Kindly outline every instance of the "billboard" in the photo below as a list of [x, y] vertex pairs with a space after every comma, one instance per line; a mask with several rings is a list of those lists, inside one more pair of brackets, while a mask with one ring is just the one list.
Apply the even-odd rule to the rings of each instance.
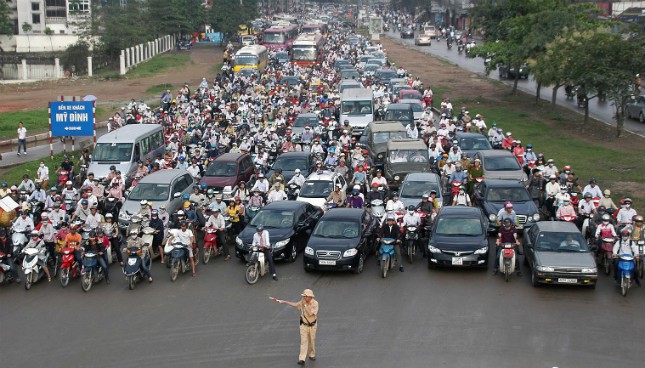
[[90, 101], [69, 101], [67, 102], [50, 102], [49, 106], [50, 110], [50, 120], [51, 132], [53, 137], [68, 136], [94, 136], [94, 102]]

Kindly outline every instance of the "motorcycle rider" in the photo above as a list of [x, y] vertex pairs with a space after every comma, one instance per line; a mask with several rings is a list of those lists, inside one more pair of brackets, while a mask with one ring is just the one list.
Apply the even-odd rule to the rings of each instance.
[[221, 213], [224, 213], [226, 210], [226, 205], [222, 200], [222, 195], [217, 195], [215, 199], [215, 202], [212, 202], [209, 206], [210, 209], [213, 210], [217, 208], [219, 209]]
[[472, 206], [471, 200], [469, 196], [465, 191], [465, 187], [464, 185], [460, 185], [459, 187], [459, 191], [454, 197], [452, 201], [452, 205], [455, 206], [459, 205], [468, 206]]
[[555, 176], [559, 175], [559, 171], [557, 167], [554, 164], [554, 160], [552, 159], [548, 159], [547, 162], [547, 164], [544, 169], [544, 175], [548, 177], [552, 176], [550, 175], [555, 175]]
[[511, 220], [513, 224], [517, 224], [517, 220], [516, 213], [513, 208], [513, 204], [509, 201], [506, 201], [503, 208], [498, 211], [497, 216], [497, 222], [500, 224], [504, 222], [504, 220], [509, 219]]
[[87, 199], [82, 199], [80, 202], [81, 206], [77, 206], [75, 211], [74, 212], [70, 221], [71, 222], [75, 222], [73, 221], [77, 218], [83, 222], [85, 222], [87, 218], [91, 213], [88, 204], [89, 203]]
[[271, 176], [268, 180], [270, 187], [273, 187], [279, 180], [280, 184], [285, 182], [285, 178], [282, 174], [282, 169], [277, 167]]
[[[128, 248], [135, 247], [141, 250], [145, 245], [142, 240], [138, 235], [137, 231], [132, 230], [130, 233], [128, 238], [126, 242], [126, 247]], [[146, 266], [145, 262], [143, 262], [144, 253], [141, 254], [142, 260], [140, 264], [140, 269], [143, 275], [147, 277], [149, 283], [152, 283], [153, 281], [150, 271]], [[107, 278], [107, 271], [106, 273], [106, 280]]]
[[34, 190], [29, 197], [29, 201], [36, 201], [42, 206], [44, 206], [47, 197], [46, 193], [44, 189], [42, 189], [41, 184], [35, 184], [35, 188]]
[[104, 218], [103, 217], [98, 211], [97, 207], [96, 206], [92, 206], [91, 208], [90, 206], [90, 214], [86, 217], [85, 224], [86, 225], [93, 229], [94, 229], [98, 228], [101, 223], [105, 222]]
[[153, 241], [151, 245], [154, 249], [158, 249], [161, 261], [161, 263], [164, 263], [164, 257], [163, 244], [162, 246], [164, 235], [164, 228], [165, 226], [162, 220], [160, 219], [158, 210], [152, 210], [151, 215], [151, 219], [148, 225], [156, 231], [153, 235]]
[[417, 205], [414, 209], [419, 210], [429, 215], [433, 214], [435, 212], [435, 208], [433, 203], [429, 200], [429, 196], [430, 197], [428, 193], [424, 193], [422, 196], [422, 200]]
[[264, 175], [264, 174], [261, 173], [258, 175], [258, 179], [255, 183], [252, 189], [252, 191], [258, 190], [262, 193], [266, 193], [269, 189], [269, 183], [266, 179]]
[[91, 251], [97, 254], [96, 258], [98, 263], [103, 270], [106, 281], [106, 284], [110, 284], [109, 271], [107, 261], [107, 257], [106, 250], [102, 243], [98, 243], [97, 235], [95, 230], [91, 230], [89, 234], [89, 238], [83, 243], [83, 252]]
[[14, 259], [13, 250], [13, 245], [9, 239], [7, 238], [7, 234], [5, 228], [0, 228], [0, 252], [4, 253], [7, 257], [2, 261], [9, 266], [9, 271], [12, 275], [15, 282], [18, 284], [22, 281], [21, 280], [16, 270], [15, 264], [13, 260]]
[[284, 190], [282, 189], [279, 181], [278, 181], [273, 185], [273, 189], [267, 194], [267, 203], [270, 203], [278, 201], [286, 200], [287, 196]]
[[[614, 274], [616, 283], [619, 284], [620, 282], [620, 272], [618, 269], [618, 265], [619, 255], [626, 254], [633, 256], [635, 260], [640, 259], [638, 248], [636, 244], [631, 238], [632, 231], [633, 229], [631, 225], [626, 225], [620, 232], [620, 237], [619, 241], [615, 242], [613, 248], [612, 252], [612, 256], [614, 259]], [[631, 277], [635, 280], [637, 285], [640, 286], [640, 281], [638, 277]], [[634, 271], [632, 269], [632, 276]]]
[[515, 270], [518, 277], [523, 276], [520, 270], [519, 255], [519, 246], [520, 242], [517, 233], [517, 229], [513, 222], [510, 218], [505, 218], [503, 222], [503, 226], [501, 226], [498, 232], [498, 238], [496, 242], [497, 248], [495, 260], [495, 264], [493, 272], [493, 276], [497, 274], [499, 270], [499, 260], [502, 249], [503, 244], [507, 244], [510, 243], [514, 244], [514, 250], [516, 254], [515, 259]]
[[123, 265], [123, 259], [120, 245], [121, 241], [120, 231], [111, 213], [107, 213], [105, 216], [105, 222], [102, 223], [101, 226], [103, 233], [110, 241], [111, 247], [115, 252], [117, 256], [117, 260], [122, 267]]
[[168, 241], [171, 244], [175, 242], [179, 242], [185, 246], [189, 254], [189, 258], [191, 266], [192, 272], [192, 276], [195, 277], [196, 275], [195, 261], [193, 253], [193, 249], [196, 245], [196, 241], [192, 230], [188, 229], [188, 224], [185, 220], [180, 223], [180, 229], [178, 230], [176, 229], [171, 232], [171, 236]]
[[614, 226], [611, 222], [611, 216], [608, 214], [603, 214], [601, 219], [601, 223], [597, 226], [595, 232], [594, 237], [596, 240], [597, 245], [596, 250], [596, 254], [600, 254], [601, 249], [600, 244], [603, 238], [617, 238], [617, 234]]
[[292, 185], [290, 184], [295, 184], [301, 187], [303, 186], [306, 179], [302, 174], [301, 176], [301, 170], [297, 168], [296, 167], [294, 176], [291, 178], [287, 184], [287, 186]]
[[14, 220], [12, 227], [12, 229], [14, 232], [18, 230], [23, 230], [30, 231], [34, 229], [34, 224], [33, 219], [29, 217], [29, 213], [27, 210], [23, 210], [20, 214], [20, 216]]
[[558, 207], [558, 209], [556, 213], [556, 218], [559, 220], [563, 220], [563, 217], [568, 216], [575, 218], [577, 217], [574, 206], [571, 203], [571, 202], [570, 198], [565, 198], [562, 205]]
[[193, 192], [189, 197], [189, 201], [195, 203], [200, 207], [203, 207], [207, 205], [207, 198], [205, 194], [200, 192], [200, 187], [198, 186], [194, 186], [193, 191]]
[[408, 226], [416, 226], [418, 227], [421, 223], [421, 218], [417, 212], [415, 210], [415, 206], [411, 205], [409, 206], [408, 206], [406, 214], [403, 217], [402, 221], [402, 225], [404, 228]]
[[633, 222], [633, 230], [631, 239], [635, 241], [640, 240], [645, 240], [645, 229], [644, 220], [643, 216], [639, 215], [638, 215], [634, 217]]
[[591, 178], [588, 185], [587, 184], [583, 190], [583, 193], [587, 194], [588, 192], [592, 197], [596, 197], [603, 198], [603, 194], [599, 187], [595, 178]]
[[232, 196], [237, 197], [238, 197], [245, 203], [249, 200], [250, 196], [250, 192], [248, 188], [247, 189], [246, 184], [244, 181], [240, 181], [238, 185], [233, 189]]
[[20, 183], [17, 188], [18, 191], [23, 191], [23, 190], [29, 193], [31, 193], [35, 190], [35, 186], [34, 182], [30, 179], [28, 174], [23, 174], [23, 179]]
[[623, 198], [623, 203], [616, 217], [617, 222], [619, 226], [626, 225], [631, 225], [634, 217], [638, 215], [636, 211], [632, 207], [631, 209], [632, 202], [631, 198]]
[[[386, 223], [382, 225], [380, 230], [379, 235], [376, 239], [377, 245], [378, 243], [380, 248], [380, 242], [381, 238], [391, 238], [395, 240], [394, 244], [394, 248], [397, 262], [400, 264], [399, 268], [400, 272], [404, 272], [404, 268], [402, 264], [402, 259], [401, 255], [400, 246], [401, 241], [400, 238], [401, 234], [399, 226], [395, 222], [395, 214], [388, 214], [386, 218]], [[376, 262], [380, 265], [380, 259]], [[376, 254], [378, 258], [378, 248]]]
[[401, 212], [405, 211], [405, 206], [403, 202], [399, 200], [399, 196], [397, 192], [393, 192], [392, 194], [392, 198], [388, 201], [387, 202], [386, 206], [386, 210], [388, 213], [397, 212]]
[[263, 252], [265, 257], [269, 264], [269, 269], [272, 275], [272, 278], [276, 281], [278, 280], [271, 250], [271, 245], [270, 241], [269, 232], [265, 230], [263, 224], [259, 224], [256, 228], [256, 232], [253, 236], [252, 247], [259, 247], [260, 251]]
[[611, 192], [608, 188], [603, 191], [603, 196], [600, 200], [599, 203], [599, 207], [603, 206], [607, 209], [612, 209], [617, 210], [618, 208], [611, 198]]
[[347, 199], [347, 207], [350, 208], [363, 208], [364, 204], [364, 202], [363, 198], [359, 195], [361, 191], [357, 190], [352, 190], [352, 195], [348, 198]]
[[340, 184], [336, 184], [335, 190], [326, 198], [326, 202], [328, 202], [332, 201], [336, 206], [337, 207], [342, 207], [346, 200], [346, 196], [344, 192], [340, 190], [342, 189]]
[[36, 230], [38, 230], [41, 235], [44, 242], [48, 250], [50, 257], [55, 257], [55, 240], [56, 230], [52, 224], [49, 220], [49, 216], [47, 212], [43, 212], [41, 216], [41, 222], [36, 226]]
[[591, 218], [596, 212], [596, 208], [594, 203], [592, 200], [592, 194], [588, 192], [585, 192], [583, 201], [579, 203], [578, 208], [579, 217], [578, 220], [578, 225], [581, 229], [583, 235], [587, 236], [587, 230], [589, 226], [589, 222]]
[[379, 200], [383, 201], [384, 199], [384, 194], [383, 192], [379, 190], [379, 184], [373, 182], [371, 186], [372, 190], [365, 194], [365, 203], [370, 203], [375, 200]]
[[[30, 239], [23, 249], [31, 248], [35, 248], [40, 251], [44, 249], [46, 250], [45, 242], [40, 238], [40, 232], [36, 230], [32, 230], [30, 235]], [[49, 283], [51, 281], [51, 276], [49, 270], [47, 266], [47, 254], [38, 254], [38, 263], [42, 268], [47, 277]]]

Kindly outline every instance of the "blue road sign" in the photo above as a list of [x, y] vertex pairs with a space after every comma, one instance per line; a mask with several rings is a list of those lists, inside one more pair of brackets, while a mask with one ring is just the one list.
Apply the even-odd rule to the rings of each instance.
[[94, 132], [94, 122], [93, 101], [74, 101], [72, 102], [50, 102], [50, 115], [52, 136], [56, 137], [63, 136], [93, 136]]

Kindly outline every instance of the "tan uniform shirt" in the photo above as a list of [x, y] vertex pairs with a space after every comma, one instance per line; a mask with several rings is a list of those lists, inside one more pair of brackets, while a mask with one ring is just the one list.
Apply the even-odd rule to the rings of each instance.
[[317, 321], [317, 315], [319, 307], [319, 304], [314, 298], [309, 306], [302, 300], [297, 303], [297, 309], [301, 312], [301, 316], [302, 322], [310, 324]]

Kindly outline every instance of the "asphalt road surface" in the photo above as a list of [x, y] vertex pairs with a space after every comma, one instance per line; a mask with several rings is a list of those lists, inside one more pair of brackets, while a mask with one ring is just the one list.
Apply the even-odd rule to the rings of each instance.
[[[437, 41], [434, 39], [431, 46], [414, 46], [414, 39], [401, 39], [398, 32], [389, 32], [385, 35], [395, 41], [409, 46], [409, 47], [451, 62], [466, 70], [477, 73], [484, 74], [484, 66], [482, 57], [473, 59], [466, 57], [465, 52], [461, 54], [458, 53], [456, 44], [454, 44], [452, 49], [448, 51], [445, 40]], [[589, 101], [590, 116], [615, 127], [614, 113], [614, 107], [611, 102], [601, 102], [597, 99], [593, 99]], [[636, 120], [626, 118], [624, 126], [626, 130], [639, 135], [645, 138], [645, 124], [641, 124]], [[571, 100], [567, 100], [563, 87], [558, 91], [557, 104], [565, 107], [574, 110], [584, 113], [583, 109], [577, 107], [575, 99]], [[530, 76], [528, 80], [521, 79], [518, 83], [518, 89], [531, 95], [535, 96], [537, 84]], [[542, 98], [550, 101], [552, 92], [552, 87], [543, 87], [541, 93]], [[492, 71], [489, 75], [490, 78], [499, 80], [497, 71]], [[501, 80], [505, 85], [513, 86], [513, 80]]]
[[645, 290], [634, 288], [623, 298], [617, 286], [602, 274], [597, 290], [562, 287], [531, 287], [528, 275], [505, 282], [488, 271], [472, 270], [428, 270], [426, 262], [419, 257], [415, 264], [407, 265], [404, 273], [394, 272], [385, 279], [380, 278], [374, 257], [369, 257], [363, 274], [327, 273], [304, 273], [300, 254], [294, 264], [277, 263], [279, 282], [265, 276], [254, 286], [246, 285], [243, 264], [238, 261], [224, 262], [221, 256], [207, 265], [200, 264], [197, 277], [191, 278], [189, 273], [181, 274], [176, 282], [170, 282], [168, 269], [157, 261], [153, 266], [154, 284], [140, 283], [134, 291], [129, 290], [117, 266], [111, 266], [112, 285], [97, 284], [86, 294], [81, 289], [79, 280], [73, 280], [65, 290], [55, 279], [51, 284], [41, 281], [28, 292], [22, 286], [6, 285], [0, 289], [0, 341], [3, 366], [35, 367], [47, 361], [49, 367], [203, 367], [295, 367], [299, 347], [298, 312], [294, 309], [268, 300], [270, 296], [297, 301], [303, 289], [312, 288], [320, 304], [316, 362], [306, 361], [309, 367], [632, 367], [640, 366], [645, 358], [642, 341], [645, 324], [641, 314], [645, 303]]

